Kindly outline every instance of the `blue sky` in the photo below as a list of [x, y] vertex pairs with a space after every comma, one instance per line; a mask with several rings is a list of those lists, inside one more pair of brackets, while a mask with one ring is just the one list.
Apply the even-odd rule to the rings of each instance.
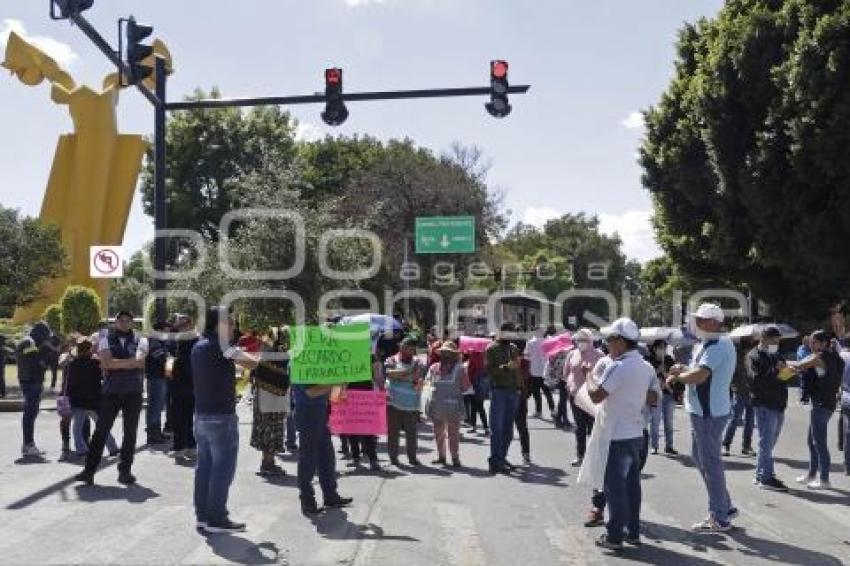
[[[351, 104], [349, 121], [337, 129], [322, 124], [318, 106], [292, 107], [292, 114], [301, 121], [301, 135], [307, 138], [332, 133], [373, 135], [383, 139], [406, 136], [438, 152], [447, 149], [453, 141], [479, 145], [493, 164], [487, 181], [503, 190], [513, 219], [539, 223], [560, 213], [583, 211], [600, 215], [604, 231], [621, 233], [628, 256], [644, 260], [659, 254], [649, 226], [651, 203], [641, 185], [636, 152], [643, 130], [638, 111], [656, 102], [672, 75], [675, 34], [681, 23], [717, 13], [724, 0], [309, 0], [242, 0], [236, 3], [219, 0], [97, 0], [86, 16], [115, 44], [117, 18], [134, 14], [139, 21], [150, 23], [172, 51], [176, 70], [169, 83], [170, 98], [178, 98], [197, 87], [219, 86], [225, 96], [311, 93], [322, 89], [322, 69], [334, 65], [343, 67], [347, 91], [486, 85], [490, 58], [509, 59], [511, 83], [532, 83], [530, 94], [512, 97], [513, 114], [503, 121], [490, 118], [477, 98]], [[26, 87], [11, 76], [0, 76], [0, 203], [37, 215], [58, 135], [72, 128], [65, 108], [50, 103], [48, 86]], [[0, 43], [13, 28], [45, 46], [79, 81], [97, 86], [111, 67], [76, 28], [47, 18], [47, 1], [0, 0]], [[119, 128], [126, 133], [152, 133], [153, 112], [138, 92], [126, 90], [119, 106]], [[152, 237], [152, 223], [142, 213], [137, 195], [124, 243], [131, 251]]]

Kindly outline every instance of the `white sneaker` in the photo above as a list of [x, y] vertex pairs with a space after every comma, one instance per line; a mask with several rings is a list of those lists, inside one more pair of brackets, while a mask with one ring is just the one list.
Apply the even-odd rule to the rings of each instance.
[[795, 478], [796, 482], [801, 484], [806, 485], [815, 480], [813, 479], [816, 479], [812, 476], [806, 475], [802, 475]]
[[814, 490], [831, 489], [831, 485], [830, 485], [829, 481], [823, 481], [818, 479], [814, 479], [816, 480], [810, 481], [807, 485], [807, 487]]
[[47, 453], [37, 448], [35, 444], [30, 444], [22, 446], [22, 456], [27, 457], [38, 457], [42, 456]]

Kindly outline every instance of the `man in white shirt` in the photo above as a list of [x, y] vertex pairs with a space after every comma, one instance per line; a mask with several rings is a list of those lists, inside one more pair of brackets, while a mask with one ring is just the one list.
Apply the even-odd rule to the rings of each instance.
[[529, 362], [529, 374], [531, 378], [531, 393], [534, 399], [535, 407], [535, 418], [542, 418], [542, 397], [545, 396], [550, 413], [550, 416], [555, 417], [555, 405], [553, 396], [551, 390], [545, 386], [543, 377], [545, 372], [547, 359], [543, 351], [543, 339], [555, 334], [554, 328], [549, 328], [544, 334], [542, 329], [538, 329], [526, 344], [524, 355]]
[[620, 318], [608, 327], [601, 329], [607, 345], [610, 358], [614, 361], [607, 368], [598, 382], [588, 381], [588, 394], [595, 404], [605, 403], [606, 425], [612, 431], [605, 471], [604, 490], [609, 512], [607, 531], [595, 541], [598, 546], [613, 550], [621, 550], [623, 542], [633, 545], [640, 545], [640, 507], [641, 503], [640, 464], [645, 429], [644, 406], [658, 402], [657, 393], [652, 386], [656, 378], [654, 368], [645, 361], [637, 349], [638, 327], [630, 318]]

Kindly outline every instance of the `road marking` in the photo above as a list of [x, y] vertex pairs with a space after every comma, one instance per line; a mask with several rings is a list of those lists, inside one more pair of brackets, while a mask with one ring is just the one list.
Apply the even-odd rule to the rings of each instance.
[[457, 566], [484, 566], [487, 562], [486, 556], [480, 541], [480, 537], [474, 525], [474, 520], [470, 509], [458, 503], [435, 503], [435, 508], [443, 535], [444, 545], [444, 550], [450, 560], [450, 564]]
[[566, 521], [561, 513], [553, 503], [549, 502], [548, 504], [552, 514], [558, 522], [558, 527], [546, 528], [546, 535], [553, 547], [560, 551], [565, 564], [600, 565], [604, 564], [603, 550], [596, 547], [592, 538], [602, 532], [598, 529], [589, 529], [580, 524]]
[[197, 535], [202, 541], [197, 547], [183, 558], [182, 564], [232, 564], [233, 562], [254, 563], [261, 559], [270, 560], [278, 564], [284, 563], [280, 556], [282, 549], [278, 549], [264, 539], [264, 535], [281, 515], [281, 506], [277, 504], [250, 505], [239, 512], [239, 519], [246, 523], [248, 529], [244, 532], [231, 535], [213, 534], [205, 536]]

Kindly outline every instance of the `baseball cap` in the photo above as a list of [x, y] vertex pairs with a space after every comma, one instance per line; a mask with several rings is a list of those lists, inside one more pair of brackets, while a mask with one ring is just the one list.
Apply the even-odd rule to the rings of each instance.
[[134, 317], [133, 313], [129, 310], [125, 309], [121, 309], [116, 315], [115, 318], [116, 320], [122, 317], [122, 316], [127, 317], [133, 319]]
[[782, 334], [776, 326], [772, 325], [768, 325], [762, 329], [761, 334], [762, 337], [771, 338], [781, 338]]
[[720, 306], [710, 303], [701, 303], [696, 312], [690, 314], [690, 317], [704, 319], [712, 319], [722, 323], [725, 318], [723, 311]]
[[609, 326], [600, 329], [601, 334], [606, 337], [614, 335], [630, 340], [635, 341], [639, 340], [639, 330], [637, 324], [629, 318], [624, 317], [616, 320]]

